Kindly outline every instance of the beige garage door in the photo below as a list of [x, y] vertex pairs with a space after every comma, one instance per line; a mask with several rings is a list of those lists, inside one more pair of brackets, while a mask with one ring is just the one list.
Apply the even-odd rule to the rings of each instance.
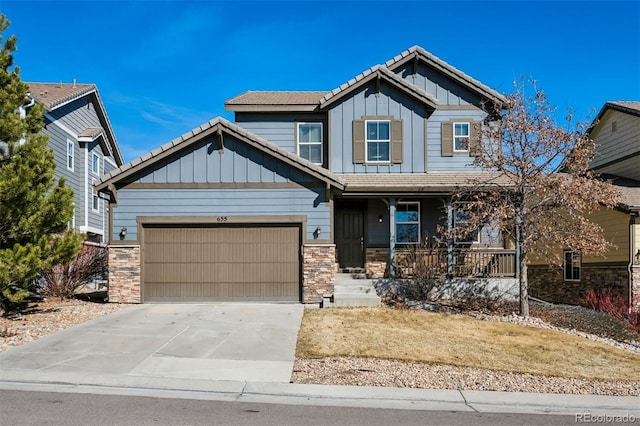
[[300, 228], [296, 226], [190, 227], [144, 227], [143, 274], [143, 297], [146, 302], [176, 301], [181, 302], [214, 301], [300, 301], [300, 239]]

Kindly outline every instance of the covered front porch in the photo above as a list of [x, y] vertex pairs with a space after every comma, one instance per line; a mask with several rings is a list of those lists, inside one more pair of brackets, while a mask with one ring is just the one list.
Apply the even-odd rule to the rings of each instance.
[[484, 227], [466, 241], [441, 238], [441, 229], [449, 229], [464, 217], [454, 206], [448, 194], [409, 194], [349, 194], [335, 198], [334, 231], [338, 266], [342, 270], [357, 268], [363, 270], [369, 278], [397, 277], [406, 278], [413, 276], [418, 268], [427, 268], [433, 276], [451, 278], [515, 278], [515, 251], [502, 236], [499, 229]]

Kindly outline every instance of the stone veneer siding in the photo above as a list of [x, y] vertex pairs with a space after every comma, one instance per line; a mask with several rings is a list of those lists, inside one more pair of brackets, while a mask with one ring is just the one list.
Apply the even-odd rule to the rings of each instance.
[[529, 295], [546, 301], [558, 303], [579, 304], [581, 300], [590, 289], [615, 288], [627, 299], [629, 292], [629, 275], [626, 265], [582, 264], [581, 281], [563, 281], [563, 269], [559, 267], [539, 266], [528, 266], [528, 273]]
[[387, 276], [390, 253], [390, 248], [367, 248], [365, 255], [365, 271], [368, 278], [382, 278]]
[[318, 303], [322, 302], [324, 297], [331, 297], [334, 292], [335, 276], [337, 267], [336, 260], [336, 247], [332, 244], [325, 244], [321, 245], [303, 245], [303, 296], [302, 294], [303, 303]]
[[116, 303], [141, 303], [141, 276], [140, 249], [139, 245], [113, 245], [108, 248], [109, 259], [108, 263], [109, 271], [109, 286], [108, 290], [109, 302]]

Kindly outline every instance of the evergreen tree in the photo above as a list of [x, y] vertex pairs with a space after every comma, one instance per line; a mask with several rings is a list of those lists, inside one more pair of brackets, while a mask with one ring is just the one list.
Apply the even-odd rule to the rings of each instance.
[[[12, 35], [5, 40], [0, 52], [0, 301], [16, 303], [25, 298], [30, 285], [39, 273], [62, 261], [68, 261], [78, 253], [81, 245], [81, 237], [66, 228], [73, 215], [73, 191], [65, 185], [64, 178], [56, 182], [54, 176], [55, 166], [53, 153], [48, 146], [48, 137], [42, 133], [44, 108], [39, 104], [32, 103], [28, 96], [28, 85], [21, 81], [19, 67], [14, 66], [12, 53], [16, 50], [16, 36]], [[0, 15], [0, 45], [4, 39], [3, 35], [10, 23], [4, 15]]]

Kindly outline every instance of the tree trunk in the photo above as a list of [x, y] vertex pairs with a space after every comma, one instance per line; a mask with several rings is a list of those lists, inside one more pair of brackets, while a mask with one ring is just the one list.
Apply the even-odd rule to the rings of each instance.
[[529, 316], [528, 284], [527, 271], [527, 258], [520, 253], [520, 274], [519, 278], [520, 284], [520, 291], [519, 295], [520, 303], [520, 316], [525, 317]]
[[529, 316], [528, 288], [527, 271], [527, 257], [524, 253], [522, 241], [521, 227], [522, 223], [522, 217], [520, 208], [516, 208], [515, 226], [516, 242], [516, 276], [519, 282], [519, 300], [520, 316], [525, 317]]

